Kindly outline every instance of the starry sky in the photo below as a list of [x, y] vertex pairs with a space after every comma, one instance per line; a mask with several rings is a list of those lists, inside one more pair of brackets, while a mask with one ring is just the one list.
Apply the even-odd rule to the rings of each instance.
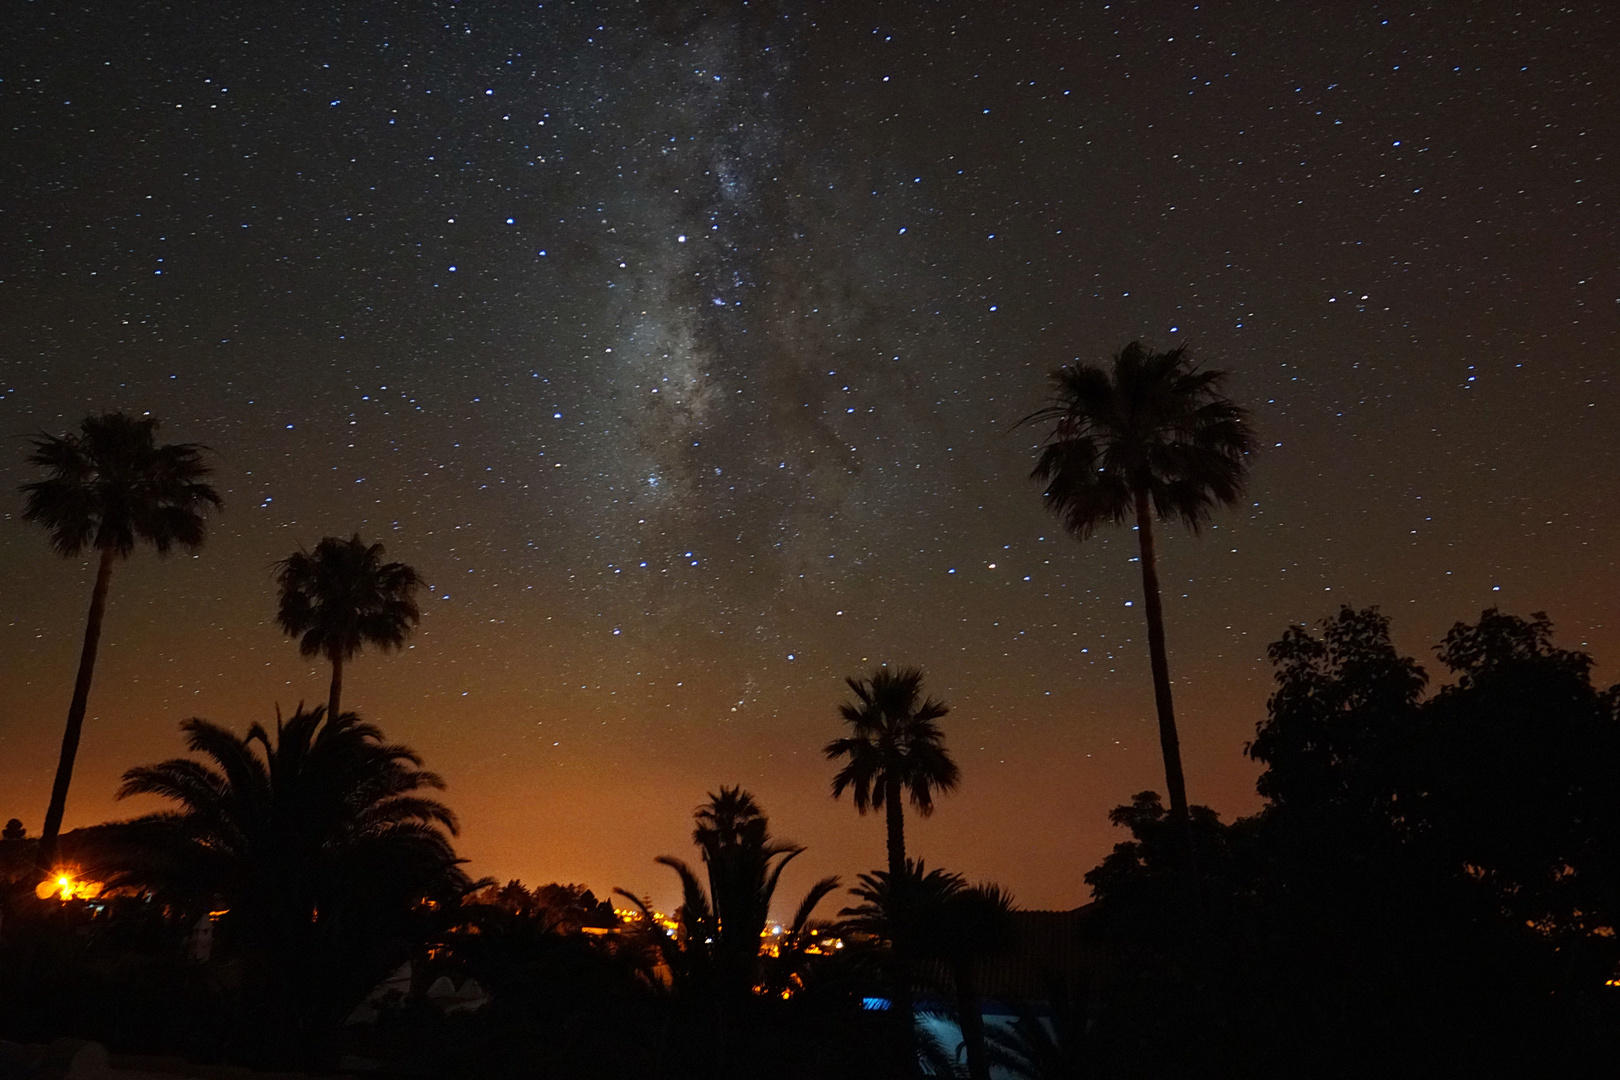
[[[326, 676], [274, 628], [273, 561], [330, 533], [379, 540], [432, 583], [410, 648], [349, 667], [344, 699], [445, 775], [473, 873], [627, 887], [673, 904], [675, 879], [651, 857], [689, 854], [690, 810], [722, 782], [754, 790], [780, 834], [808, 845], [784, 889], [882, 864], [882, 824], [827, 796], [842, 679], [884, 662], [922, 665], [965, 780], [909, 837], [914, 855], [1010, 888], [1025, 906], [1071, 907], [1089, 898], [1081, 877], [1116, 841], [1105, 811], [1161, 781], [1133, 534], [1114, 529], [1078, 545], [1047, 517], [1029, 473], [1040, 432], [1010, 428], [1044, 401], [1046, 371], [1142, 340], [1225, 368], [1262, 437], [1247, 498], [1199, 537], [1167, 536], [1160, 564], [1190, 797], [1233, 817], [1257, 807], [1243, 745], [1265, 710], [1268, 641], [1345, 603], [1382, 605], [1405, 648], [1424, 656], [1449, 625], [1490, 605], [1553, 616], [1562, 642], [1594, 652], [1602, 681], [1620, 679], [1616, 363], [1620, 358], [1620, 107], [1612, 67], [1620, 20], [1606, 5], [1179, 3], [371, 2], [117, 4], [12, 4], [0, 56], [0, 433], [67, 432], [90, 410], [151, 411], [168, 439], [208, 444], [226, 506], [202, 552], [119, 565], [66, 825], [155, 809], [112, 799], [122, 769], [179, 753], [178, 720], [198, 714], [238, 727], [325, 696]], [[93, 574], [20, 519], [24, 443], [0, 456], [0, 816], [42, 820]]]

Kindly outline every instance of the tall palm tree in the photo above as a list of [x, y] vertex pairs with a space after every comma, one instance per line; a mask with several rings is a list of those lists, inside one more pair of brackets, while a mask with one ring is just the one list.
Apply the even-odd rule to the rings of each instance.
[[405, 746], [386, 743], [376, 727], [347, 712], [333, 718], [318, 706], [267, 728], [255, 722], [244, 736], [199, 717], [181, 723], [188, 750], [201, 757], [176, 758], [126, 771], [118, 796], [155, 795], [177, 806], [123, 825], [134, 844], [152, 855], [132, 873], [169, 902], [203, 911], [227, 909], [219, 927], [225, 947], [246, 966], [251, 1022], [264, 1038], [259, 1060], [284, 1059], [274, 1040], [305, 1038], [332, 1031], [379, 977], [404, 959], [417, 907], [425, 896], [458, 897], [470, 887], [450, 842], [458, 828], [453, 812], [428, 792], [445, 787], [440, 777], [421, 768], [420, 755]]
[[916, 668], [877, 668], [867, 679], [845, 679], [856, 699], [840, 705], [840, 715], [850, 726], [850, 734], [829, 743], [823, 751], [830, 760], [848, 758], [831, 783], [835, 800], [848, 788], [857, 811], [864, 815], [869, 808], [886, 810], [889, 873], [897, 879], [906, 869], [903, 805], [905, 795], [921, 816], [932, 814], [934, 794], [951, 792], [959, 783], [959, 769], [944, 746], [944, 734], [936, 722], [949, 712], [947, 705], [922, 695], [922, 672]]
[[1152, 353], [1133, 341], [1115, 355], [1111, 370], [1084, 364], [1066, 365], [1050, 373], [1052, 402], [1020, 422], [1052, 424], [1031, 477], [1045, 483], [1047, 506], [1078, 540], [1088, 538], [1100, 524], [1133, 521], [1137, 529], [1153, 682], [1171, 812], [1178, 820], [1186, 818], [1187, 802], [1171, 691], [1156, 559], [1154, 520], [1178, 521], [1196, 534], [1216, 507], [1236, 505], [1248, 474], [1246, 456], [1256, 444], [1246, 411], [1221, 394], [1226, 372], [1201, 369], [1182, 348]]
[[329, 536], [321, 539], [313, 551], [298, 551], [276, 564], [280, 595], [277, 622], [286, 634], [299, 638], [300, 654], [306, 657], [323, 656], [333, 665], [327, 713], [339, 716], [344, 665], [369, 645], [388, 651], [400, 649], [421, 617], [414, 595], [422, 580], [414, 569], [403, 563], [381, 561], [386, 548], [380, 543], [365, 545], [357, 533], [348, 540]]
[[43, 870], [51, 871], [85, 716], [114, 563], [131, 555], [139, 543], [149, 544], [162, 556], [177, 544], [195, 551], [205, 539], [207, 511], [222, 506], [218, 493], [206, 482], [212, 471], [204, 459], [205, 448], [193, 442], [157, 446], [158, 419], [113, 412], [84, 418], [78, 434], [55, 436], [43, 433], [33, 439], [28, 464], [47, 469], [46, 479], [22, 485], [26, 499], [23, 517], [47, 528], [55, 552], [71, 559], [90, 547], [99, 555], [77, 675], [38, 852]]

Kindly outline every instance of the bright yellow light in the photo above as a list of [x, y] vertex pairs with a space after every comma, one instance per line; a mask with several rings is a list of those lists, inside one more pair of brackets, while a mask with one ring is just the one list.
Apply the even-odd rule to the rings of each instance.
[[71, 872], [58, 870], [53, 878], [42, 882], [35, 889], [36, 896], [42, 899], [54, 898], [64, 901], [79, 899], [93, 899], [101, 894], [103, 887], [102, 883], [77, 879]]

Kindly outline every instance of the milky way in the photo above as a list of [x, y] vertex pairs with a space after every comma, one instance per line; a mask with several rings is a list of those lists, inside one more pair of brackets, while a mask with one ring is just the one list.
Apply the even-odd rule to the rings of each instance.
[[[271, 562], [329, 532], [380, 539], [433, 583], [421, 629], [402, 656], [361, 658], [345, 697], [445, 773], [476, 872], [668, 890], [651, 856], [686, 848], [689, 810], [721, 782], [755, 789], [780, 832], [810, 845], [802, 874], [853, 873], [882, 861], [881, 827], [826, 796], [841, 679], [885, 660], [920, 664], [954, 710], [945, 724], [966, 781], [913, 836], [921, 855], [1050, 907], [1084, 901], [1081, 876], [1114, 842], [1105, 810], [1160, 780], [1131, 535], [1117, 530], [1078, 545], [1054, 528], [1027, 478], [1039, 432], [1008, 430], [1043, 401], [1045, 371], [1076, 358], [1099, 362], [1129, 340], [1185, 345], [1223, 369], [1264, 437], [1247, 499], [1200, 538], [1168, 538], [1163, 574], [1191, 797], [1233, 815], [1256, 806], [1242, 745], [1265, 707], [1265, 643], [1346, 603], [1382, 605], [1414, 653], [1489, 604], [1548, 614], [1610, 674], [1620, 646], [1612, 620], [1620, 442], [1612, 375], [1620, 350], [1613, 16], [1601, 5], [1513, 14], [1457, 4], [1409, 12], [1250, 4], [460, 4], [267, 6], [133, 3], [95, 12], [46, 3], [10, 11], [1, 56], [0, 432], [68, 431], [87, 410], [152, 411], [170, 436], [211, 446], [228, 507], [197, 559], [138, 556], [119, 570], [68, 825], [134, 811], [110, 799], [121, 769], [177, 752], [176, 721], [196, 713], [239, 726], [324, 695], [323, 676], [274, 630]], [[39, 828], [89, 591], [86, 567], [55, 559], [12, 497], [0, 535], [0, 810]], [[0, 492], [26, 480], [20, 445], [0, 459]]]

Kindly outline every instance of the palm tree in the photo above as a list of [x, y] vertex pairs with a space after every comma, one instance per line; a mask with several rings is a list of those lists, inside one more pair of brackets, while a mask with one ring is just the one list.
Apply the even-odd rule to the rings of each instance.
[[[712, 980], [716, 989], [733, 995], [750, 992], [758, 979], [761, 937], [783, 869], [806, 848], [771, 837], [767, 818], [752, 795], [738, 787], [722, 787], [695, 811], [694, 843], [700, 848], [708, 886], [684, 860], [660, 855], [655, 861], [674, 870], [681, 880], [683, 901], [677, 913], [679, 947], [685, 952], [684, 965], [695, 976]], [[836, 875], [818, 880], [800, 904], [789, 932], [796, 935], [808, 921], [817, 903], [840, 884]], [[643, 902], [630, 893], [617, 890], [640, 907]]]
[[242, 1010], [264, 1037], [266, 1058], [279, 1058], [275, 1039], [330, 1032], [380, 976], [403, 960], [416, 909], [424, 897], [457, 898], [470, 887], [450, 842], [458, 827], [453, 812], [427, 792], [445, 787], [441, 777], [422, 769], [419, 754], [405, 746], [386, 743], [378, 729], [349, 712], [333, 717], [318, 705], [268, 729], [255, 722], [243, 736], [202, 718], [182, 722], [188, 750], [204, 759], [178, 758], [127, 770], [117, 796], [157, 795], [178, 807], [137, 819], [122, 827], [151, 857], [132, 874], [170, 903], [202, 911], [227, 909], [219, 925], [225, 948], [246, 965], [252, 1008]]
[[922, 696], [922, 672], [916, 668], [877, 668], [867, 679], [845, 679], [857, 700], [840, 705], [840, 714], [851, 727], [851, 734], [828, 743], [823, 751], [830, 760], [848, 759], [831, 782], [834, 799], [850, 788], [855, 807], [863, 816], [869, 808], [886, 810], [889, 873], [897, 878], [906, 871], [902, 796], [908, 794], [912, 805], [923, 817], [933, 813], [933, 794], [953, 791], [959, 781], [959, 770], [944, 745], [944, 735], [936, 722], [950, 711], [942, 702]]
[[1015, 937], [1013, 898], [1010, 893], [995, 884], [981, 884], [961, 889], [950, 897], [941, 918], [943, 932], [933, 950], [949, 972], [971, 1080], [989, 1080], [990, 1063], [982, 1007], [981, 969], [985, 960], [1012, 947]]
[[[761, 982], [763, 963], [760, 943], [783, 869], [806, 848], [772, 838], [767, 817], [751, 794], [738, 787], [722, 787], [695, 811], [694, 840], [705, 864], [707, 887], [696, 871], [681, 859], [661, 855], [655, 861], [676, 871], [682, 886], [682, 904], [676, 913], [677, 931], [673, 938], [660, 935], [657, 940], [676, 982], [677, 991], [714, 1010], [716, 1070], [724, 1071], [729, 1053], [728, 1040], [734, 1017]], [[817, 904], [841, 884], [838, 876], [827, 876], [814, 884], [798, 906], [786, 934], [793, 939], [800, 939]], [[616, 892], [630, 900], [650, 922], [652, 915], [648, 902], [620, 888]]]
[[422, 580], [413, 568], [400, 562], [381, 562], [385, 549], [381, 543], [365, 545], [357, 534], [346, 540], [329, 536], [321, 539], [312, 552], [300, 550], [276, 564], [280, 598], [277, 622], [286, 634], [299, 638], [300, 654], [306, 657], [323, 656], [333, 665], [327, 710], [328, 715], [339, 716], [344, 664], [369, 644], [385, 651], [401, 649], [422, 614], [413, 597]]
[[989, 1033], [987, 1039], [990, 1058], [1020, 1080], [1080, 1080], [1097, 1074], [1087, 1030], [1088, 1015], [1083, 1002], [1078, 1000], [1062, 978], [1053, 977], [1048, 980], [1047, 1005], [1044, 1016], [1038, 1014], [1026, 1002], [1011, 1002], [1016, 1018], [1011, 1025]]
[[888, 945], [897, 973], [896, 1008], [911, 1009], [911, 980], [924, 962], [938, 962], [949, 976], [971, 1080], [989, 1080], [989, 1058], [982, 1012], [980, 969], [985, 958], [1010, 948], [1015, 938], [1012, 895], [993, 883], [969, 886], [961, 875], [939, 869], [927, 870], [921, 862], [915, 862], [899, 878], [881, 872], [860, 875], [860, 885], [849, 890], [865, 902], [843, 910], [849, 928], [869, 935]]
[[422, 885], [365, 877], [387, 865], [411, 878], [448, 872], [458, 863], [449, 840], [459, 832], [453, 811], [424, 792], [445, 787], [439, 775], [422, 769], [420, 756], [407, 746], [385, 743], [379, 729], [348, 712], [333, 718], [318, 706], [277, 721], [273, 730], [254, 722], [243, 737], [207, 719], [191, 718], [180, 724], [189, 751], [211, 760], [211, 764], [180, 757], [126, 771], [117, 798], [152, 794], [179, 804], [179, 808], [132, 821], [146, 835], [162, 835], [192, 892], [230, 907], [239, 922], [272, 922], [284, 914], [300, 924], [336, 917], [346, 893], [393, 891], [418, 900]]
[[113, 412], [84, 418], [77, 435], [55, 436], [43, 433], [33, 439], [28, 463], [48, 470], [46, 479], [22, 485], [26, 498], [23, 519], [41, 524], [49, 531], [53, 549], [64, 557], [76, 557], [87, 548], [95, 549], [99, 558], [77, 674], [39, 849], [42, 870], [51, 871], [85, 716], [114, 562], [128, 557], [142, 541], [164, 556], [176, 544], [194, 551], [204, 542], [208, 509], [221, 507], [220, 495], [206, 482], [212, 471], [204, 459], [205, 448], [193, 442], [156, 446], [158, 419]]
[[1066, 365], [1050, 373], [1053, 401], [1019, 423], [1053, 423], [1031, 477], [1045, 483], [1047, 506], [1077, 539], [1087, 539], [1100, 524], [1133, 521], [1137, 527], [1153, 681], [1171, 812], [1178, 820], [1186, 818], [1187, 802], [1169, 676], [1153, 528], [1154, 520], [1179, 521], [1195, 534], [1216, 507], [1236, 505], [1247, 475], [1246, 455], [1256, 446], [1246, 411], [1221, 394], [1226, 372], [1201, 369], [1182, 348], [1152, 353], [1133, 341], [1115, 355], [1111, 371], [1093, 365]]
[[859, 883], [848, 891], [864, 902], [841, 910], [846, 929], [877, 941], [887, 950], [892, 1009], [897, 1035], [896, 1073], [911, 1077], [918, 1072], [919, 1042], [915, 1018], [914, 985], [922, 965], [934, 955], [945, 932], [945, 913], [954, 897], [967, 887], [963, 876], [937, 868], [929, 871], [922, 861], [908, 861], [899, 874], [879, 870], [858, 876]]

